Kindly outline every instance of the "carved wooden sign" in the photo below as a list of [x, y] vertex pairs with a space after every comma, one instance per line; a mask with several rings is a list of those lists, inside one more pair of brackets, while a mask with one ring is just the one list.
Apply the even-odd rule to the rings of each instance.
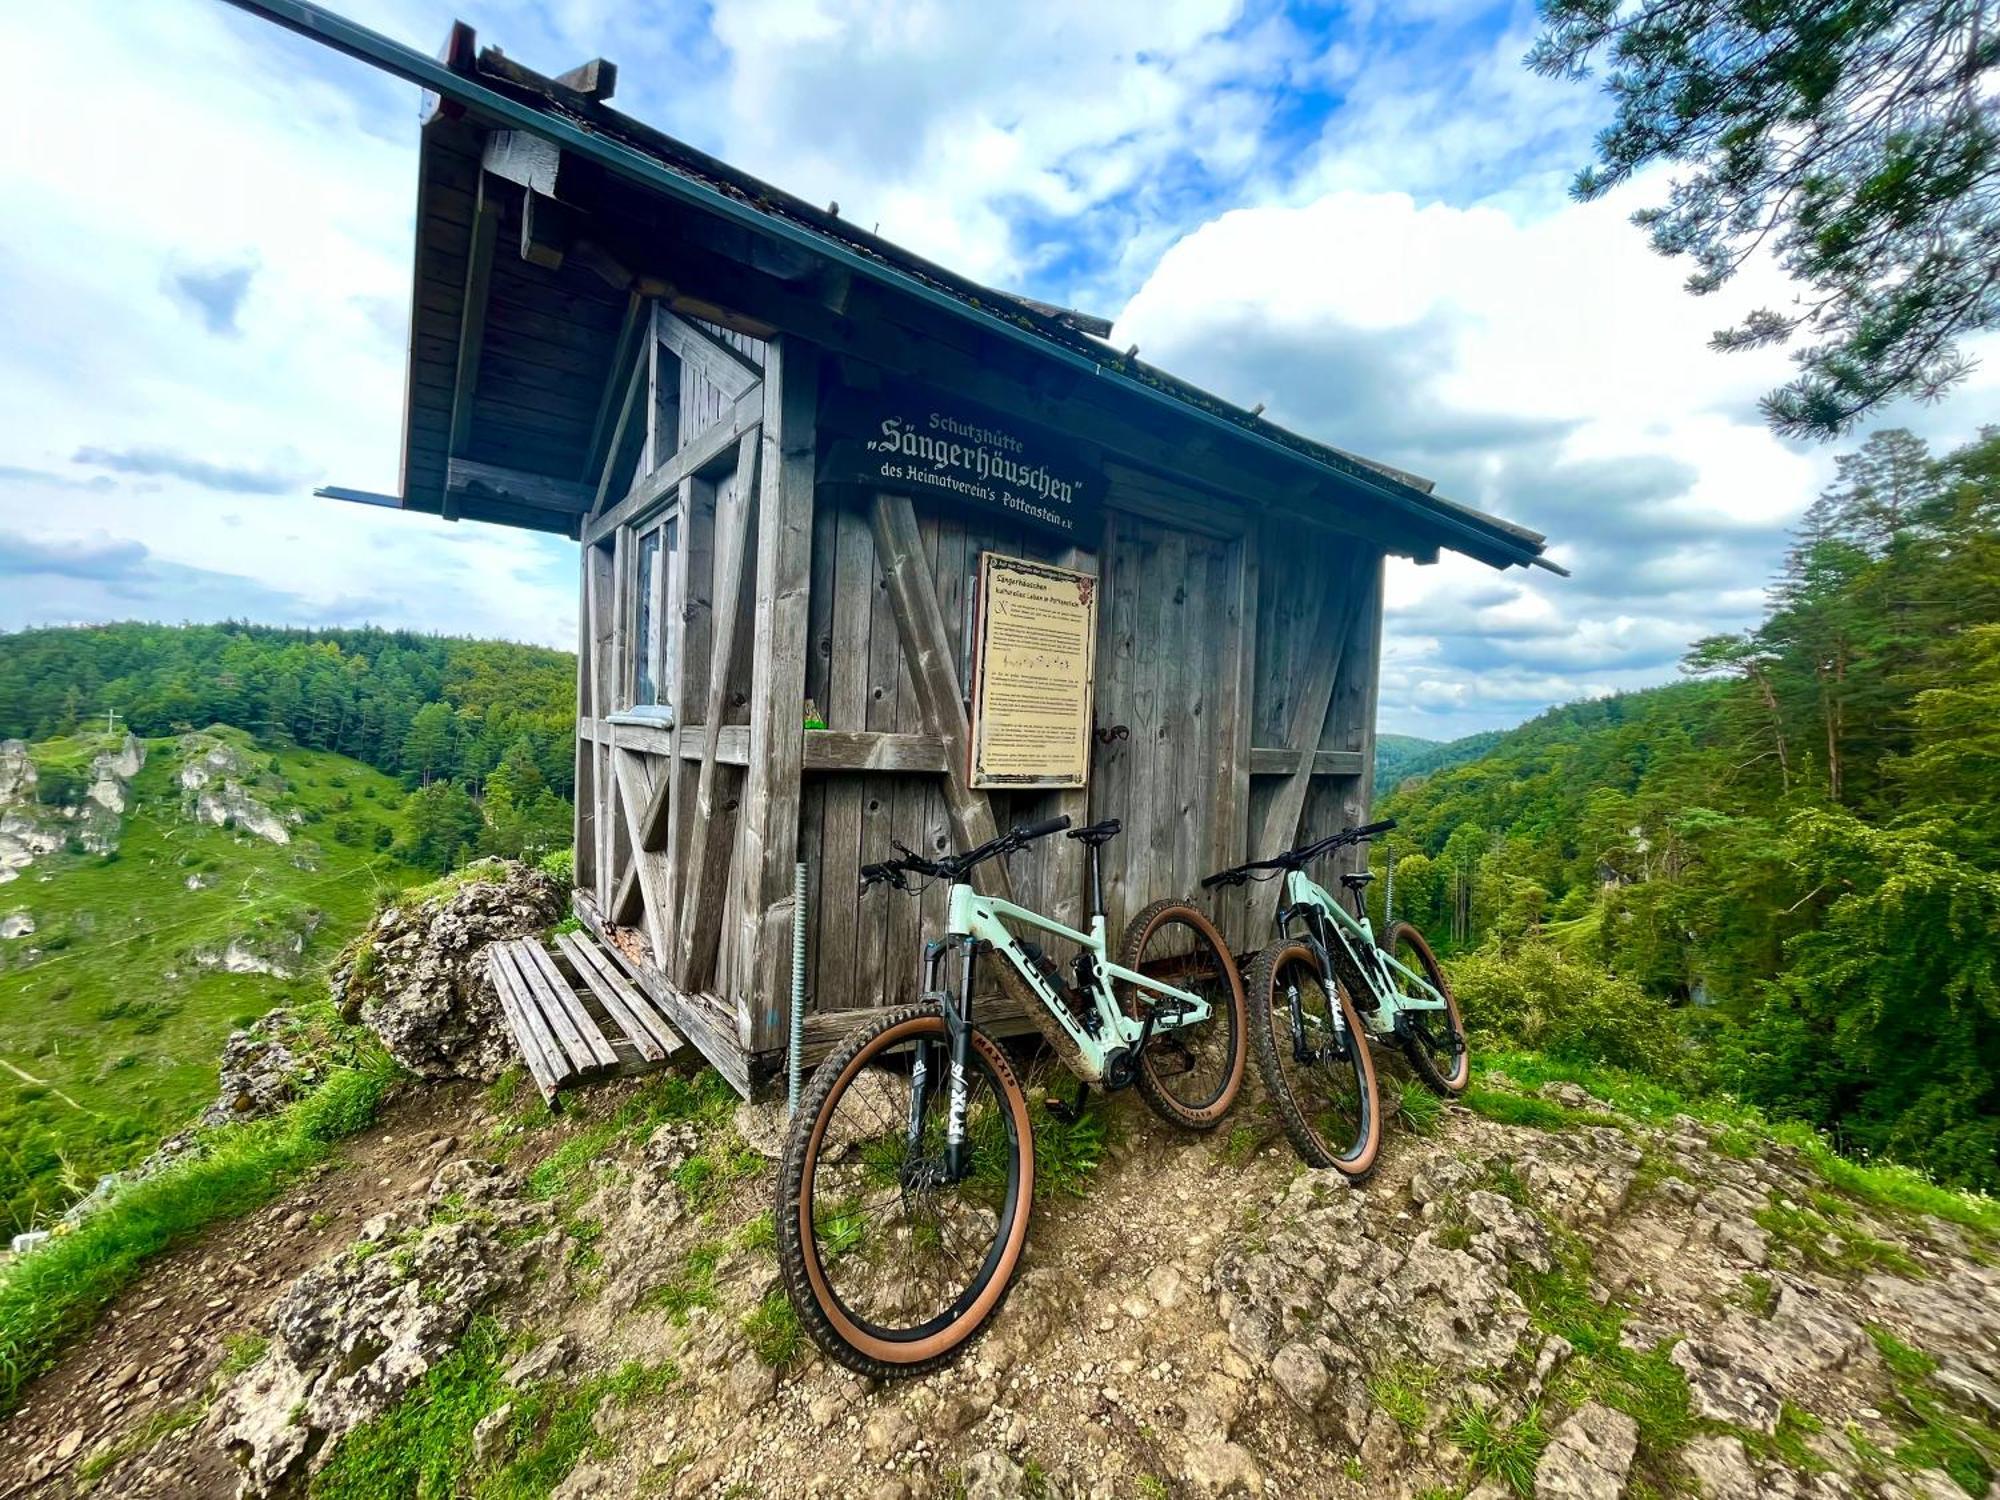
[[1096, 537], [1103, 479], [1094, 462], [1073, 442], [1048, 430], [944, 393], [906, 382], [888, 382], [878, 389], [833, 388], [825, 393], [818, 417], [824, 440], [817, 477], [825, 483], [850, 483], [965, 504], [1060, 533], [1087, 546]]
[[974, 788], [1081, 788], [1087, 784], [1091, 748], [1098, 579], [1089, 574], [983, 551], [979, 567], [969, 769]]

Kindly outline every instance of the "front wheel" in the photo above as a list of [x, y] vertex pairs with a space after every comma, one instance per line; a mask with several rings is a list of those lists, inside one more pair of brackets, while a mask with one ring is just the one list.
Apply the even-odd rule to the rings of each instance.
[[1374, 1171], [1382, 1139], [1376, 1074], [1368, 1040], [1344, 987], [1327, 980], [1312, 949], [1304, 943], [1281, 938], [1261, 951], [1250, 970], [1252, 1028], [1261, 1074], [1294, 1149], [1309, 1166], [1335, 1169], [1356, 1184]]
[[1403, 1048], [1414, 1070], [1435, 1093], [1447, 1096], [1461, 1095], [1469, 1080], [1469, 1048], [1460, 1011], [1449, 981], [1425, 939], [1413, 924], [1400, 920], [1391, 927], [1384, 947], [1400, 963], [1423, 976], [1446, 1003], [1443, 1010], [1407, 1010], [1402, 1012]]
[[[1189, 1130], [1212, 1130], [1231, 1107], [1240, 1089], [1245, 1069], [1245, 1004], [1241, 977], [1220, 933], [1200, 910], [1184, 902], [1164, 899], [1145, 908], [1128, 925], [1119, 961], [1122, 967], [1200, 997], [1211, 1008], [1209, 1018], [1193, 1026], [1156, 1030], [1141, 1057], [1134, 1082], [1150, 1107], [1166, 1121]], [[1146, 1006], [1167, 1000], [1128, 983], [1119, 986], [1121, 1003], [1128, 1015], [1144, 1016]]]
[[1032, 1127], [1025, 1095], [1000, 1047], [977, 1029], [970, 1036], [961, 1170], [954, 1179], [945, 1161], [951, 1044], [944, 1018], [933, 1008], [905, 1008], [864, 1025], [817, 1069], [792, 1118], [780, 1167], [775, 1218], [780, 1266], [791, 1303], [814, 1343], [847, 1369], [877, 1378], [919, 1375], [949, 1360], [984, 1326], [1003, 1298], [1025, 1246], [1034, 1180]]

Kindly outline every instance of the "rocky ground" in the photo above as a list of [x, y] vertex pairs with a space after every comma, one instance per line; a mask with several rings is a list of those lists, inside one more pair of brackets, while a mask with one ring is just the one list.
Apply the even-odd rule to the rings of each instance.
[[424, 1084], [298, 1193], [157, 1264], [0, 1430], [0, 1495], [395, 1494], [416, 1489], [403, 1458], [422, 1449], [433, 1484], [564, 1495], [1052, 1496], [1431, 1495], [1987, 1496], [2000, 1441], [2000, 1246], [1940, 1220], [1872, 1209], [1823, 1183], [1804, 1157], [1737, 1129], [1637, 1122], [1563, 1083], [1540, 1095], [1491, 1079], [1478, 1108], [1451, 1107], [1422, 1134], [1392, 1131], [1382, 1171], [1364, 1190], [1300, 1168], [1254, 1098], [1231, 1130], [1191, 1139], [1156, 1123], [1131, 1096], [1104, 1105], [1109, 1138], [1096, 1169], [1038, 1200], [1025, 1272], [988, 1334], [949, 1371], [878, 1388], [817, 1358], [786, 1315], [769, 1246], [770, 1114], [734, 1108], [712, 1081], [667, 1076], [600, 1087], [555, 1117], [507, 1087]]

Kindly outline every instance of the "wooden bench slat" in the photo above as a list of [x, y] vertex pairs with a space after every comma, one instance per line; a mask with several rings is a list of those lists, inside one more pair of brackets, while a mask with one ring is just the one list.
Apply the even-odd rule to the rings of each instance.
[[[642, 983], [632, 960], [613, 944], [594, 940], [585, 945], [607, 976], [614, 982], [623, 984], [640, 1014], [654, 1022], [664, 1034], [674, 1039], [670, 1051], [684, 1044], [683, 1029], [655, 995]], [[704, 997], [689, 996], [690, 1003], [696, 1003]]]
[[615, 1070], [619, 1065], [618, 1055], [567, 979], [559, 970], [545, 947], [539, 941], [523, 944], [520, 954], [524, 966], [532, 965], [541, 979], [541, 995], [563, 1014], [593, 1059], [596, 1069]]
[[524, 999], [517, 976], [505, 960], [501, 944], [488, 948], [489, 973], [529, 1070], [546, 1099], [552, 1102], [556, 1088], [571, 1075], [571, 1068], [537, 1008]]
[[655, 1061], [663, 1060], [682, 1043], [677, 1036], [662, 1037], [657, 1023], [651, 1020], [649, 1009], [636, 1003], [637, 995], [620, 980], [615, 981], [600, 968], [598, 959], [570, 934], [557, 934], [556, 939], [558, 950], [569, 959], [580, 977], [643, 1057]]
[[604, 988], [593, 990], [601, 996], [608, 991], [616, 994], [620, 1002], [640, 1026], [649, 1032], [669, 1056], [687, 1045], [685, 1038], [649, 997], [643, 993], [597, 944], [579, 935], [569, 935], [575, 960], [588, 967]]
[[546, 1031], [553, 1037], [569, 1060], [569, 1073], [583, 1074], [595, 1071], [598, 1065], [595, 1055], [585, 1042], [566, 1013], [539, 993], [543, 986], [538, 969], [524, 959], [521, 940], [514, 940], [498, 947], [499, 960], [507, 969], [516, 988], [517, 996], [526, 1008], [538, 1014]]
[[524, 1064], [539, 1092], [547, 1103], [553, 1105], [559, 1085], [558, 1078], [522, 1016], [518, 1006], [510, 994], [496, 986], [503, 1014], [516, 1041]]

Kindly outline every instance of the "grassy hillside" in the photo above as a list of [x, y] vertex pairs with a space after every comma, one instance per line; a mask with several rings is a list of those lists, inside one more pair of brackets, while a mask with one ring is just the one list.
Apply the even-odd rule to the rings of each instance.
[[[364, 923], [379, 890], [414, 878], [386, 851], [403, 830], [404, 791], [396, 780], [340, 755], [310, 750], [263, 751], [245, 734], [221, 729], [214, 737], [242, 757], [252, 793], [289, 825], [290, 843], [193, 820], [178, 776], [187, 755], [178, 736], [149, 740], [113, 854], [92, 854], [72, 846], [37, 860], [0, 888], [0, 917], [26, 912], [34, 932], [0, 944], [0, 1225], [16, 1229], [86, 1191], [99, 1173], [131, 1164], [214, 1095], [218, 1048], [229, 1031], [277, 1005], [318, 995], [324, 961]], [[101, 741], [85, 735], [33, 746], [45, 802], [51, 784], [86, 776]], [[218, 968], [234, 943], [237, 963], [262, 957], [290, 970], [289, 976]]]

